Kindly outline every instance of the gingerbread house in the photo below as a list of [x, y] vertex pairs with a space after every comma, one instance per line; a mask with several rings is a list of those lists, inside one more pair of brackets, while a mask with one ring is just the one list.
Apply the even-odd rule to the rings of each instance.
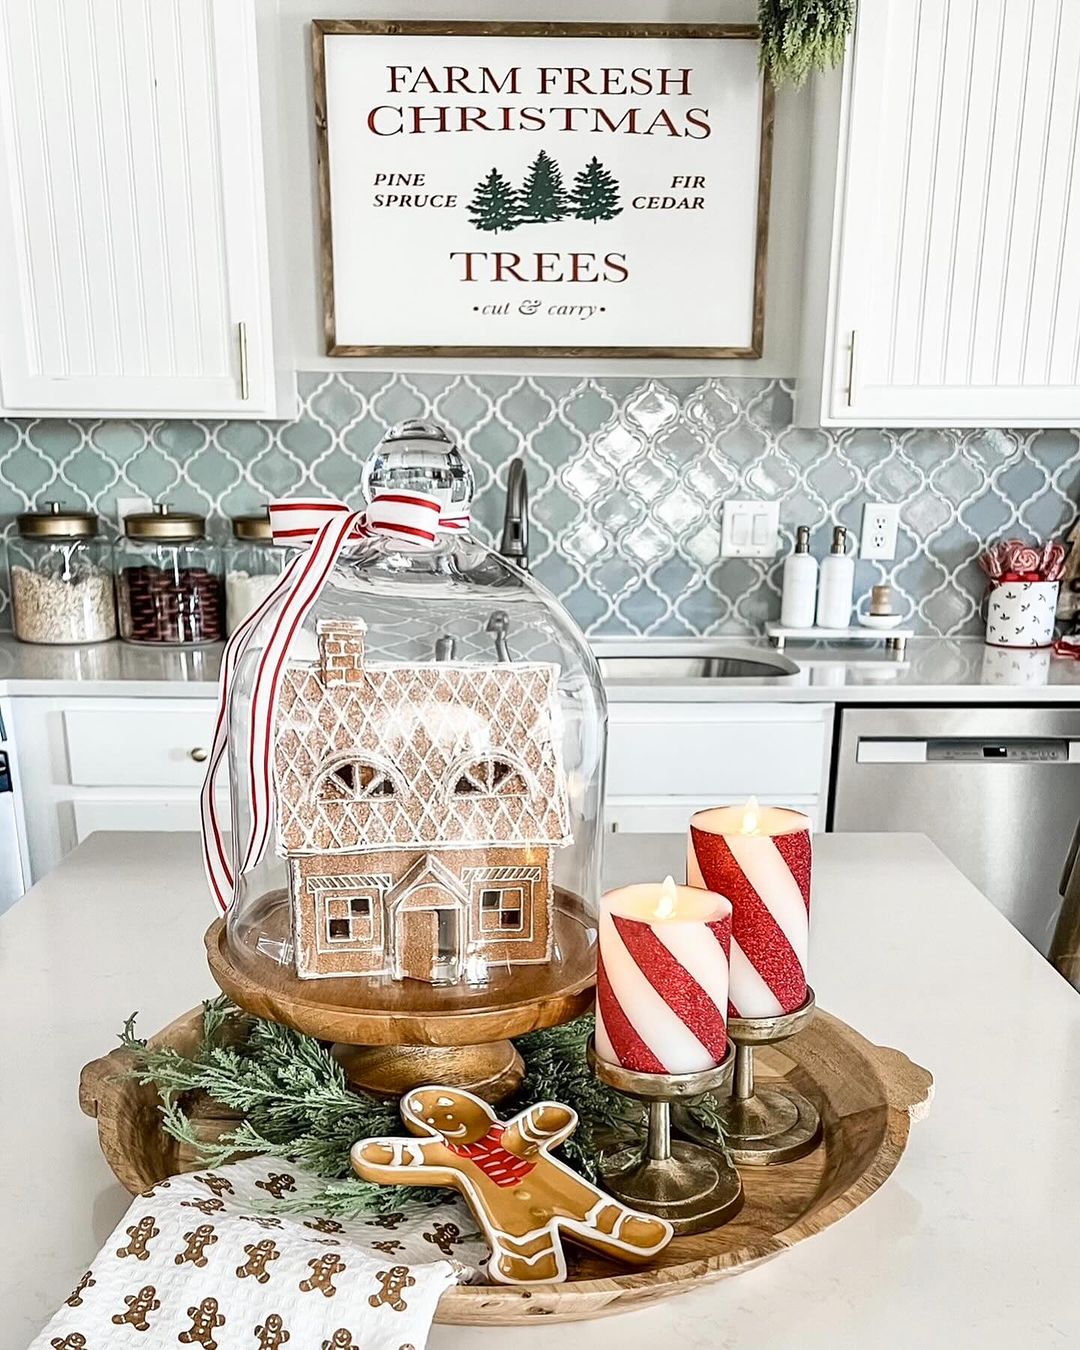
[[560, 729], [555, 667], [547, 664], [365, 664], [363, 622], [322, 620], [318, 626], [319, 662], [288, 667], [284, 675], [274, 733], [274, 766], [279, 846], [287, 857], [296, 967], [299, 977], [383, 976], [449, 983], [480, 978], [488, 968], [549, 961], [553, 922], [552, 852], [570, 841], [567, 795], [559, 750]]

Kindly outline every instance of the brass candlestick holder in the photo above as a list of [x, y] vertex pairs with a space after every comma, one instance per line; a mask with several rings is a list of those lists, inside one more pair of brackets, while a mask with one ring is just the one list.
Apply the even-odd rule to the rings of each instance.
[[724, 1060], [713, 1069], [697, 1073], [674, 1075], [636, 1072], [600, 1059], [591, 1040], [587, 1049], [588, 1063], [599, 1080], [618, 1092], [648, 1104], [648, 1127], [644, 1150], [638, 1147], [624, 1148], [608, 1160], [602, 1174], [603, 1183], [611, 1194], [631, 1207], [669, 1221], [677, 1234], [704, 1232], [719, 1226], [739, 1211], [743, 1201], [741, 1179], [728, 1157], [715, 1141], [710, 1146], [671, 1137], [671, 1102], [729, 1086], [736, 1056], [730, 1043]]
[[[727, 1031], [736, 1051], [731, 1096], [715, 1098], [716, 1111], [730, 1155], [738, 1165], [765, 1165], [787, 1162], [809, 1153], [818, 1145], [822, 1131], [820, 1116], [812, 1102], [787, 1083], [765, 1087], [754, 1083], [754, 1047], [782, 1042], [808, 1026], [815, 1013], [815, 996], [809, 987], [804, 1005], [790, 1013], [758, 1018], [730, 1018]], [[679, 1110], [677, 1122], [681, 1132], [695, 1139], [708, 1141], [708, 1135], [686, 1110]]]

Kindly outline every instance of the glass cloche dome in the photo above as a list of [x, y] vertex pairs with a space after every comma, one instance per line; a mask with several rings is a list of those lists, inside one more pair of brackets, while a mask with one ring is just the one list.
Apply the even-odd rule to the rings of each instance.
[[[597, 664], [576, 624], [552, 595], [522, 570], [458, 529], [472, 494], [472, 474], [458, 449], [434, 423], [408, 423], [391, 431], [375, 450], [363, 474], [371, 524], [385, 505], [411, 492], [437, 498], [445, 527], [427, 547], [379, 534], [346, 545], [289, 650], [266, 746], [272, 818], [263, 860], [239, 875], [226, 922], [227, 958], [238, 978], [309, 1004], [397, 1014], [495, 1010], [523, 999], [552, 999], [592, 987], [594, 918], [598, 898], [606, 710]], [[249, 836], [252, 766], [262, 762], [250, 743], [254, 677], [281, 604], [262, 619], [236, 669], [228, 715], [233, 839]]]

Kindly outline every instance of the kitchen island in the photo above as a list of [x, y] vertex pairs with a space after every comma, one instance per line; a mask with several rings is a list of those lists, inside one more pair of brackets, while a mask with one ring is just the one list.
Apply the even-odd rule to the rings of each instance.
[[[1080, 998], [929, 842], [919, 835], [832, 835], [818, 839], [810, 965], [820, 1004], [880, 1044], [897, 1047], [935, 1074], [936, 1094], [926, 1119], [914, 1125], [907, 1151], [883, 1189], [843, 1221], [770, 1263], [667, 1301], [590, 1324], [540, 1325], [519, 1330], [434, 1327], [432, 1350], [567, 1350], [584, 1342], [627, 1350], [664, 1345], [733, 1350], [898, 1350], [916, 1345], [1008, 1350], [1080, 1343], [1075, 1257], [1080, 1191]], [[126, 1015], [137, 1008], [146, 1034], [214, 991], [203, 961], [202, 931], [214, 915], [202, 879], [197, 840], [189, 834], [94, 834], [0, 920], [0, 1055], [4, 1108], [0, 1113], [0, 1350], [22, 1350], [80, 1276], [128, 1203], [98, 1151], [94, 1124], [78, 1112], [79, 1067], [109, 1048]], [[680, 871], [685, 843], [680, 835], [609, 838], [604, 881], [608, 886]]]

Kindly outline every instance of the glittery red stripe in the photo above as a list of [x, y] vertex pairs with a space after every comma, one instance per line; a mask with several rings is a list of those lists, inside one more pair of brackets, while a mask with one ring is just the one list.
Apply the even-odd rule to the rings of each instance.
[[[745, 874], [722, 836], [698, 830], [692, 826], [691, 835], [705, 887], [729, 898], [733, 906], [732, 935], [745, 956], [771, 990], [785, 1012], [794, 1011], [806, 1000], [806, 980], [805, 973], [793, 949], [771, 913]], [[729, 1005], [729, 1012], [735, 1016], [734, 1005]]]
[[[717, 1063], [723, 1058], [727, 1047], [727, 1032], [724, 1014], [705, 990], [659, 939], [648, 923], [612, 915], [613, 922], [627, 951], [645, 977], [663, 1000], [688, 1028]], [[714, 925], [704, 925], [722, 948], [725, 920], [720, 920]]]
[[812, 864], [812, 843], [809, 831], [802, 830], [794, 833], [774, 837], [773, 842], [797, 884], [809, 913]]
[[598, 956], [596, 993], [598, 1009], [612, 1047], [621, 1066], [637, 1072], [666, 1073], [666, 1067], [640, 1037], [627, 1018], [612, 989], [602, 958]]

